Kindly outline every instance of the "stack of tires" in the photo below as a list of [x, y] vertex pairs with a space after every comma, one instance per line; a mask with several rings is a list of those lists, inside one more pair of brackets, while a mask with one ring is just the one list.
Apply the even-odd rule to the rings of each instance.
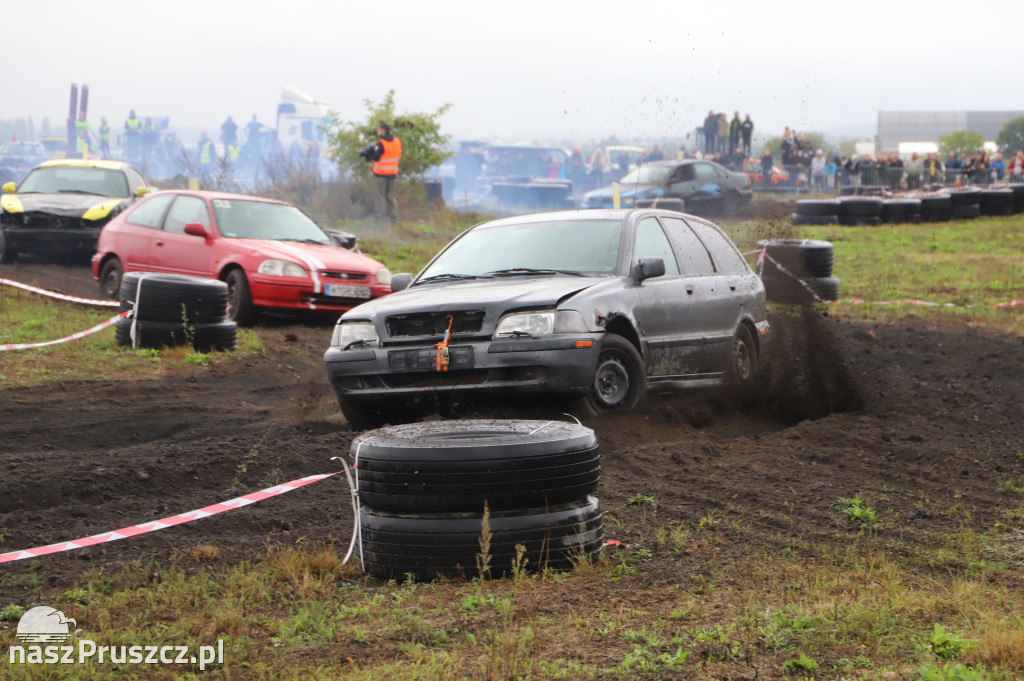
[[1015, 198], [1013, 190], [1007, 187], [990, 187], [982, 190], [979, 203], [980, 213], [983, 215], [1011, 215], [1014, 211]]
[[131, 310], [132, 314], [116, 321], [115, 340], [121, 346], [143, 348], [171, 347], [188, 345], [198, 352], [235, 350], [238, 326], [227, 318], [228, 284], [212, 279], [174, 274], [131, 272], [123, 276], [118, 299], [122, 312]]
[[1024, 213], [1024, 184], [1009, 184], [1008, 189], [1013, 193], [1013, 213], [1017, 214]]
[[982, 191], [977, 188], [964, 188], [962, 189], [951, 189], [949, 192], [951, 203], [951, 214], [954, 219], [971, 219], [981, 216], [981, 199]]
[[603, 537], [602, 517], [597, 498], [591, 496], [598, 486], [600, 468], [596, 437], [591, 429], [574, 423], [521, 420], [451, 420], [386, 427], [360, 435], [351, 445], [350, 456], [355, 467], [360, 507], [359, 521], [361, 557], [365, 570], [376, 577], [401, 579], [409, 575], [422, 582], [441, 576], [478, 577], [482, 563], [493, 577], [510, 572], [517, 557], [517, 544], [523, 547], [521, 568], [533, 569], [570, 567], [574, 560], [600, 549]]
[[825, 241], [793, 239], [759, 241], [758, 248], [764, 250], [764, 259], [761, 274], [768, 300], [788, 304], [806, 304], [814, 302], [838, 300], [840, 291], [838, 278], [832, 276], [834, 260], [834, 249], [832, 243]]
[[838, 223], [838, 217], [840, 206], [840, 202], [836, 200], [797, 200], [795, 204], [794, 212], [791, 217], [792, 225], [833, 225]]

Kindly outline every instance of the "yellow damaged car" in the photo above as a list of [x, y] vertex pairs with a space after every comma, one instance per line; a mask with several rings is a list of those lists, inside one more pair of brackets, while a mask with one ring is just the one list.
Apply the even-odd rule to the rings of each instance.
[[0, 198], [0, 263], [14, 262], [23, 253], [63, 256], [94, 253], [101, 228], [113, 217], [129, 206], [138, 198], [153, 190], [140, 173], [127, 163], [101, 160], [60, 159], [43, 162], [28, 173], [19, 186], [10, 181], [2, 186], [3, 194]]

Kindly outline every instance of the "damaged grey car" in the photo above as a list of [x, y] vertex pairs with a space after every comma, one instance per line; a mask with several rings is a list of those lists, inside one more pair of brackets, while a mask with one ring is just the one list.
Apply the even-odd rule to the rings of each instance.
[[563, 394], [575, 403], [567, 408], [589, 415], [634, 407], [654, 385], [724, 385], [748, 393], [771, 342], [763, 284], [729, 238], [710, 221], [674, 211], [642, 209], [544, 213], [492, 221], [470, 228], [444, 248], [418, 275], [398, 274], [392, 278], [393, 294], [353, 308], [339, 319], [324, 358], [329, 381], [350, 424], [359, 429], [417, 419], [417, 404], [431, 399], [486, 393], [499, 396], [523, 393]]

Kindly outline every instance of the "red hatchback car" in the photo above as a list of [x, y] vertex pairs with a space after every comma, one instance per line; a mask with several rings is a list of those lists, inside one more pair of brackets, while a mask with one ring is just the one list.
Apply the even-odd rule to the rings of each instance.
[[257, 308], [339, 314], [367, 300], [391, 293], [391, 273], [380, 262], [340, 246], [297, 207], [284, 202], [257, 197], [216, 192], [173, 190], [154, 192], [108, 223], [102, 230], [92, 264], [92, 272], [106, 298], [118, 298], [123, 273], [135, 271], [166, 272], [215, 278], [228, 283], [229, 317], [240, 324], [250, 321]]

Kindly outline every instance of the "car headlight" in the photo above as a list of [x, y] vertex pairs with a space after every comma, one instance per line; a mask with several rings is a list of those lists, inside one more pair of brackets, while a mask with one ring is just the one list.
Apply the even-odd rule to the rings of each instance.
[[382, 285], [386, 285], [390, 286], [392, 278], [392, 275], [388, 268], [382, 267], [377, 271], [376, 278], [378, 283]]
[[303, 268], [295, 263], [289, 261], [277, 259], [267, 259], [260, 264], [257, 270], [260, 274], [276, 276], [308, 277], [307, 271]]
[[501, 318], [494, 333], [494, 337], [533, 336], [548, 335], [554, 333], [587, 333], [586, 325], [580, 313], [574, 310], [562, 310], [560, 311], [526, 312], [508, 314]]
[[373, 345], [377, 345], [378, 337], [373, 322], [340, 322], [335, 327], [332, 337], [331, 346], [346, 349], [350, 347]]

